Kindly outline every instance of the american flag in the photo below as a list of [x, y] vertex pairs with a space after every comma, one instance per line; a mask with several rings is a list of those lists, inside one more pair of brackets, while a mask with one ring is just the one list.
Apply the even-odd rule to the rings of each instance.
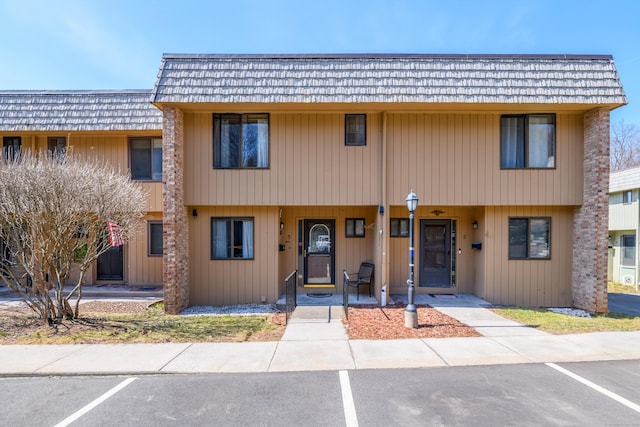
[[125, 244], [125, 240], [123, 235], [117, 223], [109, 219], [107, 222], [107, 229], [108, 229], [110, 245], [114, 247], [120, 246]]

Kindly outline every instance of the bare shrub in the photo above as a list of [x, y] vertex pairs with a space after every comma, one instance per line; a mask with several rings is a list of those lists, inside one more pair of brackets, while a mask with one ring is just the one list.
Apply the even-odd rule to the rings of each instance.
[[[77, 318], [85, 274], [97, 258], [111, 247], [107, 227], [107, 220], [116, 223], [124, 239], [128, 240], [140, 228], [147, 196], [141, 188], [130, 180], [127, 175], [100, 161], [84, 159], [70, 154], [51, 154], [45, 151], [36, 156], [29, 152], [24, 152], [17, 156], [4, 156], [0, 164], [0, 275], [5, 284], [22, 296], [29, 307], [47, 322], [59, 322], [62, 318]], [[64, 287], [73, 268], [79, 270], [79, 279], [66, 294]], [[72, 310], [69, 300], [75, 296], [76, 300]]]

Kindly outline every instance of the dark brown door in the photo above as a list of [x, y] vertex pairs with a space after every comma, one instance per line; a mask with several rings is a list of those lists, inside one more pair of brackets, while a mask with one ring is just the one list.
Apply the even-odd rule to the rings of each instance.
[[97, 280], [123, 280], [123, 246], [116, 247], [112, 247], [106, 252], [99, 256], [97, 262]]
[[451, 220], [443, 219], [436, 220], [421, 220], [420, 235], [421, 265], [419, 285], [426, 287], [451, 287]]

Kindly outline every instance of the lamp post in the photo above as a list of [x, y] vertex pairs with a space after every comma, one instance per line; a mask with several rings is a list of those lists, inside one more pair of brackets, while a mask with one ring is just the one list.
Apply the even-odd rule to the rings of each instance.
[[412, 189], [406, 199], [406, 203], [409, 211], [409, 235], [410, 239], [409, 256], [409, 279], [407, 280], [408, 288], [408, 304], [405, 311], [405, 327], [412, 328], [418, 328], [417, 312], [414, 300], [414, 295], [415, 291], [414, 284], [414, 213], [418, 205], [418, 198]]

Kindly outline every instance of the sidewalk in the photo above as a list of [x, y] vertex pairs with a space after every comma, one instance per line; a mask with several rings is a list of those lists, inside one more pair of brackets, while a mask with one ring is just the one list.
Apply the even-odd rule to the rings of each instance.
[[473, 327], [481, 333], [483, 337], [385, 340], [349, 340], [341, 323], [341, 306], [299, 306], [281, 340], [276, 342], [231, 343], [48, 345], [0, 345], [0, 375], [121, 374], [230, 372], [262, 372], [430, 367], [609, 360], [640, 359], [640, 332], [607, 332], [556, 336], [523, 326], [499, 316], [485, 308], [488, 304], [477, 298], [464, 295], [453, 300], [421, 296], [415, 299], [417, 303], [429, 303], [435, 308]]

